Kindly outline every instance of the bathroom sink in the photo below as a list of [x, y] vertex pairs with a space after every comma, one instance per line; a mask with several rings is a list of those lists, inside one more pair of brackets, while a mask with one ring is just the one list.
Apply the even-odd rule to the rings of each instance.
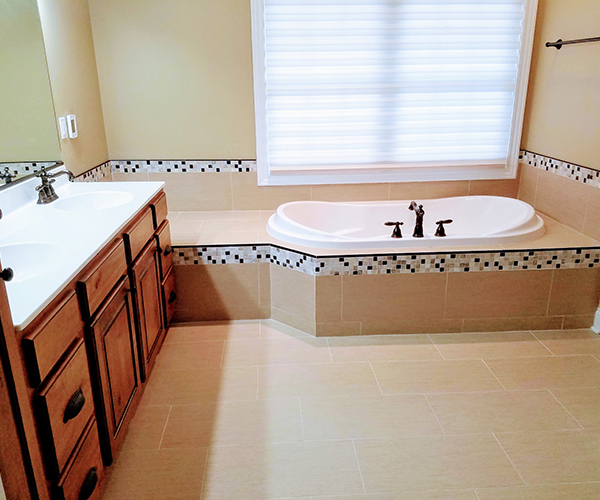
[[0, 259], [3, 269], [10, 268], [14, 271], [14, 276], [10, 283], [15, 283], [25, 281], [53, 271], [65, 257], [65, 251], [63, 247], [59, 245], [47, 243], [39, 243], [24, 243], [0, 245]]
[[111, 191], [100, 191], [96, 192], [84, 193], [63, 198], [60, 199], [51, 204], [55, 209], [66, 211], [92, 211], [109, 209], [121, 206], [133, 200], [133, 195], [127, 192]]

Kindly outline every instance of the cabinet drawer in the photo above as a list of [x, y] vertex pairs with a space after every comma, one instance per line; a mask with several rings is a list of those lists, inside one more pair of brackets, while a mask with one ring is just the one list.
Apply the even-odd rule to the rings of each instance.
[[162, 286], [163, 290], [164, 297], [165, 309], [166, 318], [165, 325], [168, 326], [174, 314], [175, 310], [177, 297], [175, 289], [175, 273], [172, 268], [169, 273], [165, 279]]
[[83, 436], [77, 444], [77, 448], [73, 456], [68, 465], [67, 469], [56, 486], [56, 497], [62, 500], [96, 500], [100, 498], [100, 483], [104, 474], [104, 469], [102, 463], [98, 433], [95, 419], [92, 417], [86, 427]]
[[86, 352], [83, 340], [79, 340], [58, 370], [47, 382], [35, 397], [40, 413], [40, 427], [45, 430], [45, 439], [48, 451], [49, 464], [53, 466], [55, 475], [63, 470], [77, 442], [81, 436], [89, 419], [94, 414], [94, 406]]
[[83, 324], [75, 291], [71, 291], [67, 296], [52, 307], [42, 313], [40, 323], [35, 325], [32, 333], [27, 333], [23, 339], [23, 349], [32, 388], [39, 386], [76, 338], [83, 338]]
[[161, 254], [161, 276], [164, 278], [169, 272], [173, 264], [173, 250], [171, 244], [170, 226], [168, 221], [166, 219], [159, 228], [157, 234], [160, 256]]
[[151, 203], [152, 213], [153, 211], [154, 222], [155, 228], [158, 228], [167, 217], [168, 213], [167, 203], [167, 199], [165, 193], [161, 192]]
[[149, 240], [151, 239], [154, 233], [154, 225], [152, 212], [149, 206], [141, 212], [136, 221], [127, 229], [123, 235], [125, 242], [127, 260], [129, 264], [133, 262]]
[[77, 284], [78, 291], [80, 295], [80, 301], [82, 313], [84, 320], [88, 320], [115, 285], [121, 276], [125, 274], [127, 270], [127, 264], [124, 249], [125, 246], [122, 240], [118, 240], [110, 246], [106, 253], [103, 253], [104, 257], [99, 259], [96, 264], [92, 263], [90, 272], [81, 280]]

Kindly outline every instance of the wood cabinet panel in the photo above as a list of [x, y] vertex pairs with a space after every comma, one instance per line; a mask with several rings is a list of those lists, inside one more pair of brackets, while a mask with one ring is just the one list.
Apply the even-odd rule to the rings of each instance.
[[165, 193], [161, 192], [151, 203], [151, 206], [153, 214], [155, 228], [158, 228], [167, 217], [168, 213], [167, 200]]
[[43, 381], [76, 338], [83, 338], [84, 323], [81, 316], [75, 291], [70, 291], [65, 297], [39, 315], [26, 333], [22, 341], [24, 354], [31, 387], [37, 387]]
[[104, 473], [100, 449], [99, 437], [95, 419], [91, 418], [87, 425], [83, 435], [78, 443], [74, 454], [68, 464], [65, 472], [57, 484], [54, 497], [60, 500], [98, 500], [100, 496], [100, 486]]
[[107, 251], [102, 251], [102, 256], [91, 264], [89, 273], [82, 278], [77, 284], [78, 292], [80, 296], [80, 304], [82, 313], [82, 317], [86, 320], [90, 318], [103, 301], [120, 278], [126, 273], [127, 267], [124, 250], [125, 246], [123, 240], [119, 240], [110, 245]]
[[153, 215], [150, 207], [148, 207], [142, 211], [131, 226], [127, 228], [123, 235], [126, 247], [127, 262], [130, 264], [135, 260], [150, 238], [152, 238], [154, 231], [154, 224]]
[[128, 278], [123, 277], [92, 320], [87, 330], [89, 346], [96, 381], [97, 403], [100, 433], [103, 437], [103, 453], [106, 465], [111, 463], [115, 452], [125, 435], [124, 431], [128, 421], [133, 416], [134, 402], [140, 394], [140, 382], [137, 351], [137, 338], [134, 325], [133, 310]]
[[160, 277], [158, 247], [156, 241], [152, 240], [146, 247], [132, 268], [132, 275], [136, 291], [136, 307], [139, 323], [139, 330], [141, 349], [140, 349], [142, 372], [142, 380], [146, 380], [150, 371], [164, 335], [162, 294]]
[[165, 219], [157, 231], [156, 235], [158, 239], [159, 251], [161, 258], [161, 278], [164, 278], [169, 272], [173, 264], [173, 249], [171, 243], [170, 227], [169, 222]]
[[63, 363], [35, 397], [36, 404], [39, 409], [40, 426], [47, 454], [48, 465], [52, 475], [56, 477], [64, 467], [94, 410], [94, 406], [87, 358], [83, 338], [73, 348]]

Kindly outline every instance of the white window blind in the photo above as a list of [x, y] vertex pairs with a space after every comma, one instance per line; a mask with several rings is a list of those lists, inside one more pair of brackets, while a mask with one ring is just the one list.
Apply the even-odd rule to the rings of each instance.
[[262, 53], [264, 81], [255, 81], [263, 98], [257, 100], [257, 112], [265, 115], [260, 125], [265, 127], [263, 150], [271, 172], [290, 170], [394, 165], [398, 167], [467, 164], [491, 165], [506, 164], [511, 142], [526, 0], [255, 0], [261, 3], [263, 46], [255, 55]]

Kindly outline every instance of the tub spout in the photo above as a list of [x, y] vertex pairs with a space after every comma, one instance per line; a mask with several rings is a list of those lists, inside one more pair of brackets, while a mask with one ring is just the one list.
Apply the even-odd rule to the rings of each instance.
[[423, 228], [423, 220], [425, 212], [422, 205], [419, 205], [413, 200], [408, 208], [416, 213], [416, 220], [413, 235], [416, 238], [420, 238], [424, 237]]

